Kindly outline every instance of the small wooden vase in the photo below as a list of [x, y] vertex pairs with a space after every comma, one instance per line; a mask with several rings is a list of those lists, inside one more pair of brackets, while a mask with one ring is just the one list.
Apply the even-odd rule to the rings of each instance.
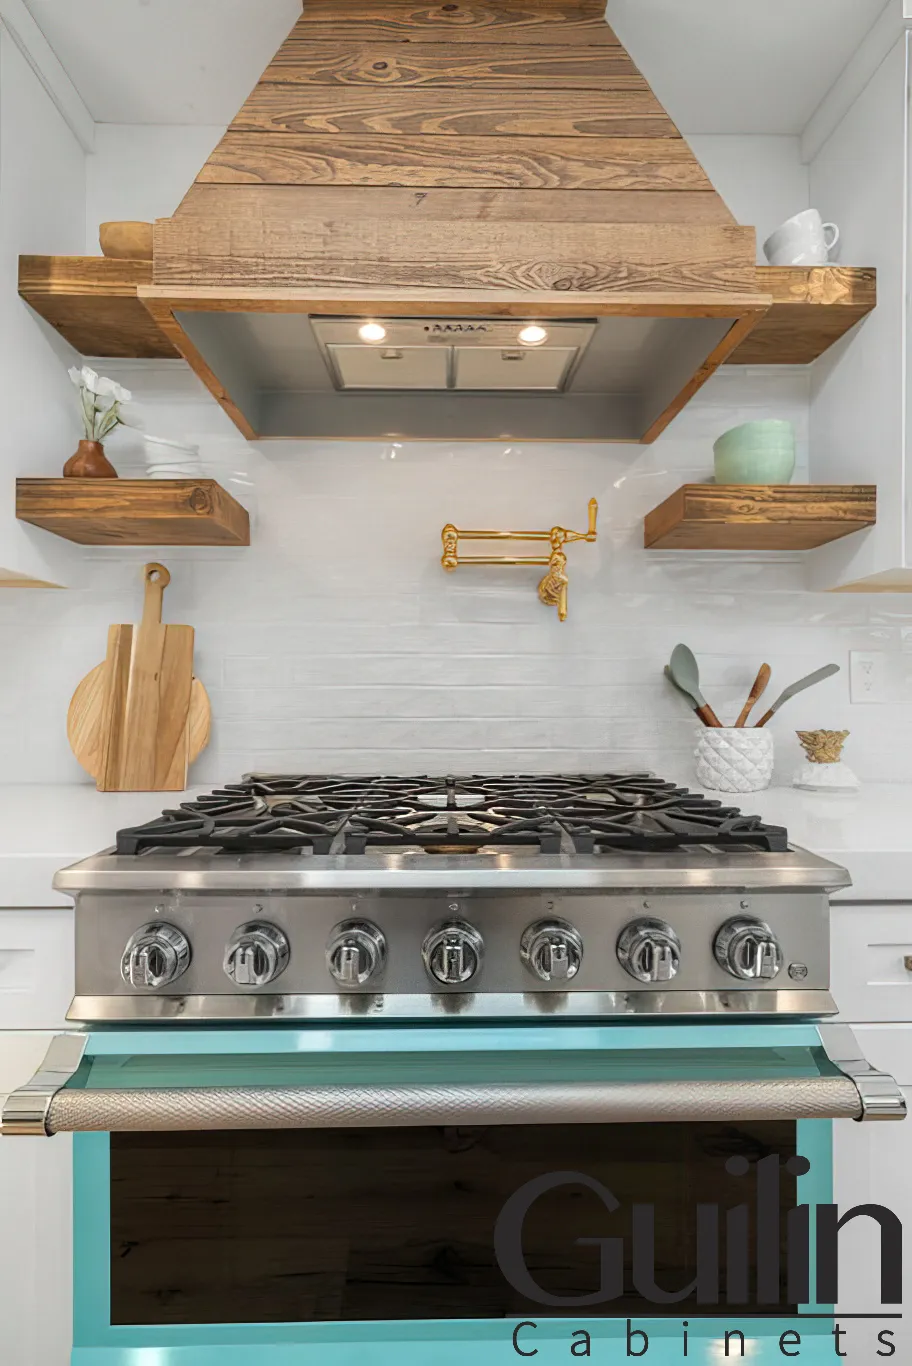
[[118, 478], [117, 472], [106, 457], [102, 442], [83, 439], [79, 441], [77, 450], [66, 463], [63, 469], [63, 476], [73, 478]]

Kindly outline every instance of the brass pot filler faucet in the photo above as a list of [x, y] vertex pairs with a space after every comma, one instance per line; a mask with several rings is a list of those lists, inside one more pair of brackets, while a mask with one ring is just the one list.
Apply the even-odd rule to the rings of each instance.
[[[598, 510], [597, 500], [593, 497], [588, 504], [589, 520], [587, 532], [577, 532], [557, 526], [541, 531], [461, 530], [448, 523], [442, 530], [443, 553], [441, 562], [444, 569], [450, 572], [462, 565], [547, 566], [547, 572], [538, 584], [538, 594], [544, 604], [557, 607], [559, 620], [563, 622], [567, 616], [567, 602], [568, 578], [566, 571], [567, 559], [563, 549], [566, 543], [579, 541], [594, 542], [597, 538], [596, 526]], [[486, 555], [459, 555], [459, 540], [525, 541], [548, 542], [551, 547], [550, 555], [521, 557]]]

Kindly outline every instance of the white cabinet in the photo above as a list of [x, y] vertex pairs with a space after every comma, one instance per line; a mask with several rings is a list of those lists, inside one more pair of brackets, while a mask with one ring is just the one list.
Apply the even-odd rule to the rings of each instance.
[[909, 327], [907, 290], [909, 169], [907, 162], [908, 87], [907, 36], [904, 32], [810, 166], [810, 199], [826, 220], [837, 221], [841, 230], [840, 258], [845, 264], [877, 267], [878, 306], [859, 328], [819, 359], [813, 367], [810, 427], [810, 479], [816, 483], [877, 483], [878, 490], [877, 526], [810, 553], [811, 585], [823, 589], [860, 584], [865, 588], [912, 587], [912, 504], [904, 347]]
[[[69, 1366], [72, 1329], [72, 1140], [62, 1135], [49, 1140], [0, 1137], [0, 1211], [2, 1215], [0, 1257], [0, 1360], [13, 1366]], [[40, 1065], [49, 1044], [51, 1033], [0, 1031], [0, 1105], [7, 1092], [24, 1083]]]
[[0, 1029], [51, 1029], [65, 1027], [65, 1016], [74, 994], [74, 918], [72, 909], [62, 907], [46, 909], [0, 910]]
[[851, 905], [836, 903], [831, 909], [831, 989], [840, 1010], [840, 1018], [851, 1024], [877, 1022], [912, 1022], [912, 904]]

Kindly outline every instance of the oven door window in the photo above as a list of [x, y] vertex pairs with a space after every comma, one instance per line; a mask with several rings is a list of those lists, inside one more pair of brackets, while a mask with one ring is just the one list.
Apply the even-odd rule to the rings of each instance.
[[[633, 1285], [631, 1218], [635, 1204], [654, 1205], [655, 1279], [661, 1292], [677, 1292], [695, 1278], [697, 1205], [718, 1203], [724, 1210], [746, 1205], [745, 1272], [752, 1286], [757, 1281], [757, 1163], [774, 1154], [780, 1169], [776, 1227], [785, 1233], [787, 1211], [798, 1203], [795, 1178], [784, 1165], [798, 1152], [795, 1122], [382, 1128], [269, 1132], [117, 1134], [111, 1136], [111, 1322], [118, 1325], [217, 1323], [485, 1319], [560, 1314], [592, 1316], [701, 1313], [693, 1295], [667, 1305], [648, 1303]], [[508, 1281], [495, 1256], [494, 1229], [506, 1201], [527, 1182], [563, 1171], [568, 1179], [534, 1201], [524, 1220], [522, 1246], [527, 1271], [546, 1294], [568, 1301], [565, 1307], [536, 1303]], [[590, 1301], [601, 1285], [600, 1239], [624, 1237], [624, 1292], [600, 1304]], [[573, 1172], [601, 1183], [620, 1204], [614, 1213]], [[767, 1312], [790, 1313], [783, 1255], [776, 1302]], [[729, 1176], [724, 1163], [733, 1155], [747, 1160], [747, 1177]], [[719, 1280], [721, 1304], [729, 1300], [724, 1247]]]

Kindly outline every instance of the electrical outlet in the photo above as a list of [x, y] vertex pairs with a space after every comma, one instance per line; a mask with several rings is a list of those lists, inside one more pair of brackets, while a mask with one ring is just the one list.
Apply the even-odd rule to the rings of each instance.
[[850, 699], [852, 703], [882, 703], [886, 701], [888, 656], [885, 651], [850, 651]]

